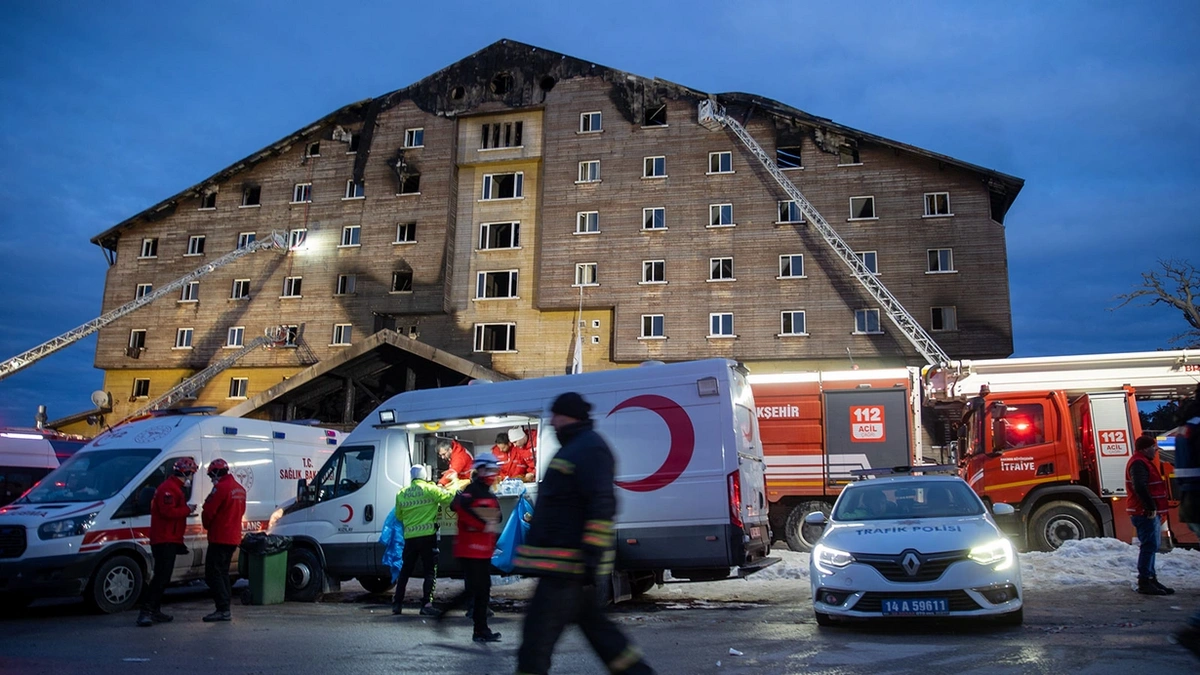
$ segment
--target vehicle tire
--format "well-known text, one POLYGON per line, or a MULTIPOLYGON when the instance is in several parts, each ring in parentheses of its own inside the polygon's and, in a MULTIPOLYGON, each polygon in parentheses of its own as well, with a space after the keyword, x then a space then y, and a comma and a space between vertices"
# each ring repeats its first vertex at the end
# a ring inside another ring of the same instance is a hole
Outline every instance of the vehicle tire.
POLYGON ((378 576, 361 576, 356 578, 366 591, 372 594, 382 594, 387 592, 394 587, 390 577, 378 576))
POLYGON ((288 554, 288 567, 285 594, 286 599, 301 602, 314 602, 321 595, 324 584, 325 574, 319 558, 312 550, 305 548, 292 548, 288 554))
POLYGON ((1052 501, 1036 510, 1029 522, 1027 537, 1029 548, 1047 552, 1056 550, 1066 541, 1099 536, 1099 528, 1094 517, 1084 508, 1074 502, 1064 501, 1052 501))
POLYGON ((96 570, 85 592, 85 600, 95 609, 103 613, 112 614, 125 611, 134 606, 143 589, 144 575, 141 568, 133 558, 123 554, 114 556, 103 562, 96 570))
POLYGON ((631 594, 634 599, 641 597, 653 589, 656 583, 656 577, 652 574, 649 574, 635 578, 631 582, 631 594))
POLYGON ((831 512, 830 504, 820 501, 810 501, 798 505, 789 512, 785 522, 784 533, 789 549, 796 552, 810 552, 823 531, 824 527, 806 524, 803 519, 810 513, 819 512, 823 513, 828 517, 831 512))
POLYGON ((828 614, 814 611, 816 622, 820 627, 830 627, 835 625, 834 619, 828 614))
POLYGON ((1001 615, 996 618, 996 623, 1003 626, 1019 626, 1023 624, 1023 608, 1001 615))

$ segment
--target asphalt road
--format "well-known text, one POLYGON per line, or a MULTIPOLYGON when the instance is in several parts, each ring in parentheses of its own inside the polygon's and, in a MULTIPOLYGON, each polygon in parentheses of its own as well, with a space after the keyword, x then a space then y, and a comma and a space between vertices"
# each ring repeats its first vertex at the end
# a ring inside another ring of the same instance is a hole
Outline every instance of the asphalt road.
MULTIPOLYGON (((1142 597, 1121 586, 1028 591, 1025 626, 1012 628, 955 623, 864 625, 819 629, 813 621, 805 583, 766 589, 740 580, 709 584, 672 584, 654 591, 643 601, 621 605, 611 614, 638 644, 659 673, 822 673, 845 675, 861 673, 1117 673, 1124 675, 1198 672, 1200 661, 1166 638, 1199 603, 1200 593, 1190 590, 1169 598, 1142 597)), ((504 634, 500 644, 472 644, 469 620, 452 616, 441 633, 410 604, 402 617, 392 617, 387 597, 367 595, 354 583, 318 604, 289 603, 275 606, 234 606, 234 622, 204 625, 199 618, 213 608, 202 586, 172 590, 165 608, 176 621, 151 628, 135 628, 136 612, 107 616, 89 614, 79 602, 37 603, 22 617, 0 620, 0 672, 36 675, 171 673, 317 675, 380 673, 513 673, 528 583, 496 589, 492 627, 504 634)), ((605 673, 576 630, 567 633, 556 653, 554 673, 605 673)), ((439 583, 438 597, 455 592, 455 582, 439 583)))

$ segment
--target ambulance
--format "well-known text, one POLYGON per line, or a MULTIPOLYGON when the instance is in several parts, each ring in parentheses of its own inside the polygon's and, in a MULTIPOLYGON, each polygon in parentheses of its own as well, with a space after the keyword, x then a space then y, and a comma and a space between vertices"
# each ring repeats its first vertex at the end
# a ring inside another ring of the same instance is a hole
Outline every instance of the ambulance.
MULTIPOLYGON (((390 586, 390 573, 383 565, 380 531, 399 491, 410 483, 410 466, 421 465, 435 478, 442 473, 436 449, 440 440, 453 440, 473 454, 489 451, 499 431, 535 439, 536 478, 541 479, 559 446, 550 422, 550 404, 560 394, 575 390, 591 403, 596 429, 611 444, 615 457, 617 558, 612 587, 615 601, 644 593, 670 573, 675 579, 712 580, 749 574, 778 560, 768 557, 770 536, 764 480, 764 462, 753 397, 743 368, 731 360, 715 359, 551 377, 406 392, 385 401, 350 434, 313 480, 299 482, 297 502, 272 522, 271 533, 294 537, 289 559, 288 597, 310 601, 341 580, 357 577, 370 592, 385 592, 390 586)), ((456 533, 453 520, 442 521, 439 574, 453 574, 452 543, 456 533)), ((506 519, 519 497, 501 492, 501 503, 506 519)), ((536 510, 536 482, 523 485, 536 510)))
POLYGON ((295 479, 313 475, 338 446, 342 436, 335 431, 294 424, 202 414, 213 409, 189 409, 164 412, 108 430, 76 452, 19 499, 0 510, 0 606, 21 607, 38 598, 81 596, 101 612, 116 613, 134 606, 153 568, 148 538, 150 524, 149 505, 154 489, 170 474, 177 459, 190 456, 200 467, 191 485, 187 503, 198 505, 185 530, 185 545, 190 553, 177 557, 172 581, 187 581, 203 578, 206 541, 199 508, 212 486, 205 469, 216 458, 224 458, 248 493, 243 528, 248 531, 266 530, 271 513, 295 494, 295 479))
POLYGON ((0 432, 0 506, 10 503, 19 497, 67 458, 87 443, 87 439, 63 434, 47 429, 3 428, 0 432))

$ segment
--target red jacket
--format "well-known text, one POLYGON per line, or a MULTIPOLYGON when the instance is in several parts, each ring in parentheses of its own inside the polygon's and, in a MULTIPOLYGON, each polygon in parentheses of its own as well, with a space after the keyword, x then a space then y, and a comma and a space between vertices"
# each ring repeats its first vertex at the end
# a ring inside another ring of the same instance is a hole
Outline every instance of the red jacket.
POLYGON ((1127 512, 1131 516, 1145 516, 1148 512, 1135 486, 1131 470, 1136 463, 1144 464, 1148 473, 1146 486, 1155 511, 1161 514, 1165 514, 1168 508, 1166 485, 1155 463, 1136 451, 1127 464, 1126 473, 1127 512))
POLYGON ((452 441, 451 452, 451 456, 449 462, 449 469, 443 473, 439 480, 439 484, 444 486, 448 484, 453 480, 469 478, 472 470, 473 462, 473 457, 463 446, 456 441, 452 441), (457 476, 453 476, 452 472, 457 474, 457 476))
POLYGON ((151 522, 149 536, 151 545, 168 543, 183 544, 187 518, 191 511, 186 502, 183 483, 179 477, 172 475, 162 482, 156 490, 151 503, 151 522))
POLYGON ((498 446, 494 446, 492 451, 500 462, 500 470, 499 479, 515 478, 524 480, 525 475, 535 473, 533 451, 526 447, 510 445, 510 451, 506 453, 498 452, 498 446))
POLYGON ((481 559, 490 559, 493 555, 499 534, 502 517, 499 502, 486 483, 474 479, 451 503, 451 507, 458 515, 457 525, 458 532, 454 546, 454 555, 458 558, 481 559))
POLYGON ((208 543, 215 544, 240 545, 242 537, 242 521, 246 507, 246 491, 231 474, 225 474, 214 486, 212 491, 205 500, 202 511, 202 522, 208 533, 208 543))

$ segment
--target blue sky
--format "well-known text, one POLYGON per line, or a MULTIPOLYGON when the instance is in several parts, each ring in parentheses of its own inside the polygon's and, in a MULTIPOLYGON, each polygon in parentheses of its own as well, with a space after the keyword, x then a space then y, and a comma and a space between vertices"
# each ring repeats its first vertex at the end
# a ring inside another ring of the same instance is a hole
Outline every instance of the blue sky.
MULTIPOLYGON (((743 91, 763 95, 840 123, 1021 177, 1027 184, 1006 219, 1016 356, 1158 349, 1187 327, 1179 315, 1164 308, 1112 310, 1115 295, 1129 289, 1160 257, 1183 256, 1200 265, 1200 228, 1192 200, 1200 177, 1200 3, 1088 2, 706 2, 340 3, 289 1, 174 3, 13 1, 6 3, 0 42, 0 359, 12 356, 98 316, 107 263, 90 237, 346 104, 403 87, 504 37, 645 76, 655 76, 709 92, 743 91)), ((89 393, 102 384, 93 337, 67 348, 0 382, 0 425, 30 425, 40 402, 54 419, 89 407, 89 393)))

